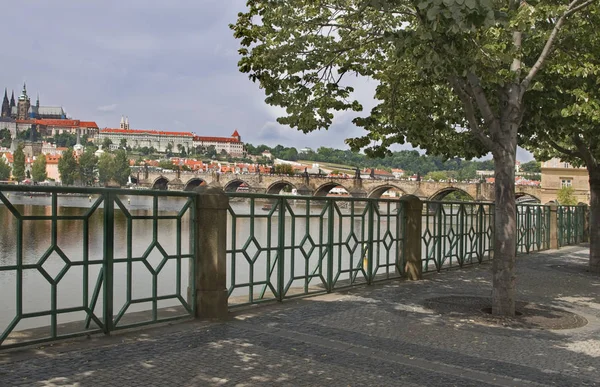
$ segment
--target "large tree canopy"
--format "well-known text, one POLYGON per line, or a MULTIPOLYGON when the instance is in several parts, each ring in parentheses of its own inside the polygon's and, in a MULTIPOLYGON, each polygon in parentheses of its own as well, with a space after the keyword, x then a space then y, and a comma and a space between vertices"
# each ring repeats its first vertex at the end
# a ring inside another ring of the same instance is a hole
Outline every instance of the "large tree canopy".
POLYGON ((248 0, 247 12, 239 14, 237 23, 231 27, 241 43, 239 69, 264 88, 267 103, 285 108, 286 114, 279 122, 306 132, 331 126, 336 111, 347 110, 362 111, 362 104, 354 98, 352 84, 347 77, 358 76, 370 78, 378 83, 375 97, 379 102, 369 115, 355 118, 354 123, 368 130, 363 137, 347 140, 353 149, 365 148, 370 155, 384 155, 391 144, 409 142, 436 154, 471 157, 491 152, 495 160, 496 204, 492 306, 495 314, 514 315, 515 297, 516 205, 514 195, 514 168, 516 160, 517 136, 523 118, 525 93, 536 86, 535 77, 551 54, 556 39, 570 18, 580 18, 580 11, 600 0, 556 0, 527 2, 516 0, 286 0, 248 0))
POLYGON ((585 166, 588 170, 591 194, 590 235, 590 270, 600 274, 600 89, 600 37, 598 33, 600 26, 600 12, 595 9, 572 21, 578 27, 568 29, 557 38, 555 55, 549 60, 544 71, 538 79, 538 87, 530 92, 526 101, 526 117, 520 135, 520 141, 527 148, 534 152, 537 158, 544 160, 557 157, 576 166, 585 166))

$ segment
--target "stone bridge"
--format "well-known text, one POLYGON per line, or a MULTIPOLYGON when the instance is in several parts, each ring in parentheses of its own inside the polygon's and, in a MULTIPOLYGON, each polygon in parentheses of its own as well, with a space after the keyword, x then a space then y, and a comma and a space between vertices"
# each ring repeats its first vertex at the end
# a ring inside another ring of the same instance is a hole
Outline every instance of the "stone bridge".
MULTIPOLYGON (((390 189, 394 189, 403 194, 411 194, 427 200, 441 200, 450 193, 458 191, 466 194, 476 201, 494 201, 494 185, 486 183, 441 182, 415 181, 396 179, 371 179, 337 178, 315 175, 301 175, 293 176, 258 174, 227 174, 184 172, 145 172, 141 170, 132 175, 132 180, 140 186, 153 189, 184 190, 191 190, 201 185, 208 185, 221 187, 227 192, 235 192, 241 187, 247 187, 247 192, 277 194, 285 188, 295 189, 301 195, 326 196, 334 187, 342 187, 355 197, 377 198, 390 189)), ((540 187, 516 186, 516 198, 528 198, 540 201, 541 191, 540 187)))

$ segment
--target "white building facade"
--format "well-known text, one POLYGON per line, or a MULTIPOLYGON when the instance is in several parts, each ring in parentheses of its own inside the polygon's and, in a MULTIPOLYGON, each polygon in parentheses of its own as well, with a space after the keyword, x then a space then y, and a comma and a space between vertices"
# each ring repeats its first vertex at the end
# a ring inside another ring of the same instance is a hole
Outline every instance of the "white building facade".
POLYGON ((235 157, 243 157, 245 154, 245 147, 237 130, 235 130, 231 137, 217 137, 195 136, 193 139, 193 144, 194 148, 199 147, 203 147, 207 148, 211 146, 214 146, 217 153, 218 154, 224 151, 229 155, 235 157))
POLYGON ((166 152, 170 144, 173 152, 178 152, 181 145, 188 152, 193 146, 194 135, 189 132, 174 132, 150 130, 113 129, 107 127, 99 131, 96 141, 97 144, 102 144, 106 138, 110 139, 112 143, 117 146, 120 144, 122 139, 125 139, 127 146, 134 148, 152 147, 161 152, 166 152))

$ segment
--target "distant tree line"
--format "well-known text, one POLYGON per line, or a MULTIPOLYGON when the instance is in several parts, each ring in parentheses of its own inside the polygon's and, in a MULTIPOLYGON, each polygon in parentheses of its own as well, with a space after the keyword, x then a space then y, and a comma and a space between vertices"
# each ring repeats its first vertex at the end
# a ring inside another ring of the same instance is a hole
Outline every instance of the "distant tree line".
POLYGON ((300 152, 295 148, 278 145, 272 148, 266 145, 258 145, 246 144, 247 154, 259 156, 267 149, 274 157, 292 161, 302 160, 306 161, 323 162, 346 165, 361 168, 374 168, 390 170, 394 168, 402 169, 407 173, 424 175, 436 171, 464 171, 465 176, 475 176, 475 170, 493 170, 494 165, 492 160, 472 161, 456 158, 445 160, 441 157, 421 154, 415 150, 405 150, 394 152, 383 158, 370 158, 363 154, 353 152, 349 150, 342 150, 324 147, 320 147, 316 151, 300 152))

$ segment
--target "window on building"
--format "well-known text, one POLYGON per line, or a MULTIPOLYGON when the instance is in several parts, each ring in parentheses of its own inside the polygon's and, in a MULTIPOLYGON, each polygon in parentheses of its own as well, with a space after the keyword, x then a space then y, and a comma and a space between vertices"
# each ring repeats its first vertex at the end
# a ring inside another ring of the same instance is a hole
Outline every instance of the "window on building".
POLYGON ((572 185, 572 180, 569 178, 562 178, 561 181, 561 187, 571 187, 572 185))

